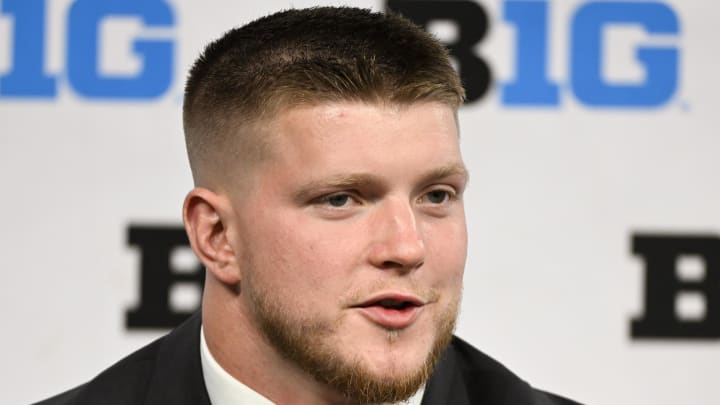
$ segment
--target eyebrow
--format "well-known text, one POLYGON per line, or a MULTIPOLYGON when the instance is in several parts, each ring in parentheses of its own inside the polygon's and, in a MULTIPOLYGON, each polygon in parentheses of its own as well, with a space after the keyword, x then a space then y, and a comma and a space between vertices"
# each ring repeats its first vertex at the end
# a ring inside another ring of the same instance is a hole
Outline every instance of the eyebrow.
MULTIPOLYGON (((315 193, 319 190, 338 190, 359 188, 364 185, 381 183, 382 181, 378 176, 367 173, 352 173, 348 174, 340 174, 317 180, 313 180, 303 185, 294 197, 299 201, 304 201, 316 197, 315 193)), ((420 183, 429 183, 454 176, 459 176, 463 177, 463 186, 468 182, 469 174, 463 163, 454 163, 433 169, 421 176, 420 183)))
POLYGON ((469 173, 464 164, 460 163, 454 163, 437 168, 432 170, 422 177, 422 183, 426 183, 454 176, 463 176, 463 187, 469 179, 469 173))
POLYGON ((316 197, 315 193, 319 190, 348 189, 358 188, 362 185, 370 184, 379 181, 378 177, 370 174, 360 173, 354 173, 350 174, 343 174, 335 175, 318 180, 313 180, 304 184, 296 194, 295 197, 298 201, 305 201, 311 198, 316 197))

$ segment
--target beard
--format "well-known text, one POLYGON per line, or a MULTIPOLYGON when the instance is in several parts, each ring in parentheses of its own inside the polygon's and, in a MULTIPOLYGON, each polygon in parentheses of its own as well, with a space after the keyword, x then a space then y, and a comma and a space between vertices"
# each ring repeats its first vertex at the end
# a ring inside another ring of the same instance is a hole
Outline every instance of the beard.
MULTIPOLYGON (((343 318, 332 321, 296 316, 292 308, 268 294, 253 288, 247 288, 246 292, 253 303, 255 319, 263 335, 279 354, 313 377, 317 381, 333 389, 348 398, 364 404, 373 403, 390 403, 407 400, 426 382, 438 361, 451 340, 457 318, 459 297, 453 300, 433 318, 435 338, 424 360, 418 367, 404 372, 393 370, 388 373, 373 373, 359 356, 347 358, 341 354, 339 345, 332 345, 332 338, 343 318)), ((402 330, 385 330, 386 338, 390 344, 397 341, 402 330)))

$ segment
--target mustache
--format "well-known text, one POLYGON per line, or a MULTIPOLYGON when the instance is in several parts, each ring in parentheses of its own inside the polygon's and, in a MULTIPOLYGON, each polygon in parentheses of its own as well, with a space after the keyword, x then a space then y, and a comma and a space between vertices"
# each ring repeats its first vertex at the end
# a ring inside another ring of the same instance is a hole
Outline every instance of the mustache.
POLYGON ((404 281, 376 281, 370 285, 353 289, 344 295, 341 299, 342 307, 356 307, 373 300, 373 297, 379 297, 389 295, 396 295, 406 297, 412 297, 414 301, 424 304, 430 304, 439 301, 441 295, 438 289, 431 287, 421 287, 412 282, 404 281))

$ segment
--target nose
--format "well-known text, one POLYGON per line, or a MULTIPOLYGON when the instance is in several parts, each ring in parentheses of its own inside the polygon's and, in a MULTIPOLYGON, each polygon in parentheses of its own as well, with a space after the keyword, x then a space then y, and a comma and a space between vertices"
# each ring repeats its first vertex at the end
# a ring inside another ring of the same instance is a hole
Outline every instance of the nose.
POLYGON ((397 201, 387 201, 378 208, 370 232, 374 237, 370 252, 370 260, 376 268, 385 269, 394 269, 404 273, 423 266, 426 254, 425 244, 418 226, 415 213, 410 203, 397 201))

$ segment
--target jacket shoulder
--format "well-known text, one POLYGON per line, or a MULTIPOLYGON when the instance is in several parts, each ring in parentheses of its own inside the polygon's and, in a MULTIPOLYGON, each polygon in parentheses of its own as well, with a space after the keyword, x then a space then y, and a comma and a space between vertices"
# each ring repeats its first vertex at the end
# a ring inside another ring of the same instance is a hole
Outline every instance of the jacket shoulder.
POLYGON ((210 405, 202 373, 200 359, 200 341, 201 317, 199 311, 171 332, 124 358, 88 382, 76 388, 36 404, 37 405, 128 405, 151 404, 197 405, 210 405))
POLYGON ((450 349, 455 353, 456 363, 464 380, 469 398, 482 398, 486 401, 489 396, 494 404, 533 405, 582 405, 576 402, 558 395, 534 388, 496 360, 482 352, 458 337, 454 337, 450 349))
POLYGON ((144 347, 122 359, 104 371, 88 382, 51 398, 39 402, 34 405, 74 405, 97 404, 101 403, 106 405, 135 404, 142 403, 152 375, 157 352, 163 341, 163 337, 144 347))

